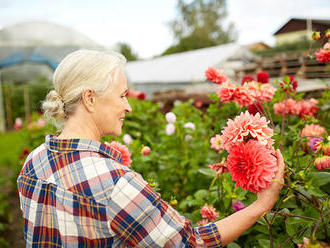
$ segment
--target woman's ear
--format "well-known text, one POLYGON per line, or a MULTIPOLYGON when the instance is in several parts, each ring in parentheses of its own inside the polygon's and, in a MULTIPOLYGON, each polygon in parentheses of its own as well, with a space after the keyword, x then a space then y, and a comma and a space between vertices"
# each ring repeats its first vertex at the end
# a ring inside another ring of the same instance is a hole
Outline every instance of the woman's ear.
POLYGON ((96 96, 94 91, 90 89, 84 89, 81 96, 81 100, 83 104, 89 113, 90 112, 94 112, 95 108, 96 100, 96 96))

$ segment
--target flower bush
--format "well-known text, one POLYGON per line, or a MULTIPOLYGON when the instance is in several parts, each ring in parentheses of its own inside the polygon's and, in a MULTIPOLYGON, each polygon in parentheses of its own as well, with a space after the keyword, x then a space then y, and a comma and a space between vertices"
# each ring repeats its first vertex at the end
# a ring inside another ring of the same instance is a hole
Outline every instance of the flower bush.
MULTIPOLYGON (((278 201, 271 212, 262 217, 254 226, 228 247, 295 247, 304 243, 308 239, 310 244, 329 243, 330 231, 330 184, 329 151, 330 141, 328 137, 330 126, 329 108, 330 92, 325 90, 319 99, 303 99, 303 94, 281 88, 279 81, 275 86, 270 84, 266 75, 262 74, 256 81, 252 78, 240 86, 229 82, 228 78, 222 72, 210 70, 209 75, 219 86, 219 91, 209 95, 213 102, 204 113, 196 107, 193 100, 185 102, 175 102, 171 113, 160 113, 160 104, 133 97, 129 99, 134 112, 127 114, 121 137, 104 137, 103 142, 119 142, 127 146, 116 148, 125 150, 126 165, 138 172, 177 210, 192 221, 194 225, 201 225, 222 218, 251 204, 257 198, 255 193, 267 187, 272 181, 277 170, 275 159, 272 154, 272 148, 281 148, 286 164, 285 183, 278 201), (312 104, 301 104, 299 112, 291 113, 293 105, 286 104, 281 112, 277 112, 275 105, 290 100, 296 102, 307 102, 312 104), (258 104, 255 113, 247 112, 252 104, 258 104), (311 138, 317 138, 310 149, 311 138), (265 88, 268 94, 261 94, 265 88)), ((13 168, 18 173, 26 156, 26 150, 30 151, 43 142, 45 134, 57 132, 49 124, 45 125, 40 121, 42 117, 36 114, 29 120, 25 120, 18 130, 24 139, 20 152, 16 158, 21 160, 13 168)))

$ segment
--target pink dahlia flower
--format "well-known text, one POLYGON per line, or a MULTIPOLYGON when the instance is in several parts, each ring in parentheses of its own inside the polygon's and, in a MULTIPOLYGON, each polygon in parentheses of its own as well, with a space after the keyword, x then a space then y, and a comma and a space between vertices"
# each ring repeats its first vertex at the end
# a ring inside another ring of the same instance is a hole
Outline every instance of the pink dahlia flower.
POLYGON ((291 98, 284 101, 274 104, 274 110, 275 114, 281 115, 283 114, 288 115, 286 114, 295 115, 299 115, 299 117, 303 119, 307 116, 314 116, 317 111, 318 111, 319 107, 317 106, 318 102, 317 100, 312 98, 308 100, 297 101, 291 98))
POLYGON ((200 211, 200 212, 202 216, 202 218, 208 219, 210 221, 215 221, 219 216, 219 214, 213 206, 205 205, 204 205, 200 211))
POLYGON ((299 115, 302 119, 303 118, 306 116, 314 116, 315 114, 319 109, 318 105, 317 107, 318 101, 318 100, 312 98, 308 100, 300 101, 299 100, 298 105, 300 105, 300 111, 299 115))
POLYGON ((249 92, 250 96, 257 100, 258 100, 261 95, 261 93, 259 89, 260 89, 261 84, 255 81, 249 81, 251 82, 246 82, 243 86, 243 88, 249 92))
POLYGON ((121 144, 121 143, 114 141, 113 140, 110 144, 110 146, 121 153, 122 157, 122 164, 128 167, 130 167, 130 166, 132 162, 131 158, 131 154, 126 146, 121 144))
POLYGON ((324 170, 330 168, 330 156, 326 155, 319 157, 315 159, 314 163, 316 167, 317 170, 324 170))
POLYGON ((211 148, 217 151, 219 151, 223 149, 221 143, 221 136, 218 134, 217 134, 210 139, 211 148))
POLYGON ((322 63, 329 63, 330 61, 330 43, 328 42, 324 45, 323 49, 321 49, 317 52, 315 54, 317 60, 322 63))
POLYGON ((255 115, 251 115, 247 110, 246 112, 242 113, 238 116, 236 116, 234 120, 229 119, 226 126, 222 132, 222 136, 221 137, 222 141, 222 145, 226 150, 230 152, 230 148, 235 145, 242 143, 250 138, 255 139, 263 145, 270 149, 273 149, 272 146, 274 142, 271 138, 273 135, 273 130, 268 127, 269 120, 268 122, 265 117, 261 117, 259 113, 255 115))
POLYGON ((217 94, 221 99, 222 102, 231 102, 233 99, 235 92, 237 88, 235 85, 229 82, 225 82, 227 83, 222 84, 217 94))
POLYGON ((269 101, 271 101, 276 91, 276 87, 275 89, 271 84, 267 83, 268 84, 262 84, 259 89, 260 91, 260 96, 258 100, 262 102, 269 101))
POLYGON ((259 192, 264 189, 269 187, 275 177, 276 172, 278 171, 278 167, 276 162, 276 158, 271 154, 271 150, 266 148, 265 146, 254 140, 250 140, 245 144, 242 143, 231 148, 230 153, 227 159, 227 165, 233 181, 237 181, 235 187, 239 186, 243 189, 255 193, 259 192))
POLYGON ((215 69, 214 67, 210 67, 205 71, 205 75, 208 80, 216 84, 221 84, 229 80, 222 70, 215 69))
POLYGON ((253 103, 254 101, 254 99, 250 92, 242 86, 241 87, 237 87, 237 90, 235 91, 233 101, 235 101, 240 107, 247 106, 253 103))
POLYGON ((303 137, 308 137, 306 138, 310 139, 314 137, 322 137, 323 134, 327 134, 327 132, 325 128, 317 124, 309 124, 311 125, 306 125, 302 130, 300 135, 303 137))
POLYGON ((222 174, 229 171, 228 169, 225 161, 220 162, 215 164, 211 164, 207 166, 210 168, 210 169, 215 171, 216 175, 221 174, 222 174))

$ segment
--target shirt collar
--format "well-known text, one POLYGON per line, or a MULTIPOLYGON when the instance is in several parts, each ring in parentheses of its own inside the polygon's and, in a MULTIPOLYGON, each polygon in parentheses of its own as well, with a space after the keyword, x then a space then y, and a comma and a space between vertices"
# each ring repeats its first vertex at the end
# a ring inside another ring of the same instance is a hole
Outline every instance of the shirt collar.
POLYGON ((122 163, 122 154, 117 150, 112 147, 101 142, 87 139, 80 139, 76 138, 70 139, 57 139, 57 137, 58 136, 49 134, 45 138, 45 144, 48 150, 55 152, 62 152, 85 151, 91 151, 100 153, 105 156, 111 158, 116 161, 120 163, 122 163))

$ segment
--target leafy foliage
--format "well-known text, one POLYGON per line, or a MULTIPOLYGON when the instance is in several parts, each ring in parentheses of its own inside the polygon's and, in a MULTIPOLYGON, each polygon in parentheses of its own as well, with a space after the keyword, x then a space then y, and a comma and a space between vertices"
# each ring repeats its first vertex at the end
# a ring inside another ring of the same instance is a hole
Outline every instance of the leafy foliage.
POLYGON ((233 23, 226 29, 223 27, 222 22, 226 15, 226 6, 224 0, 194 0, 188 3, 183 0, 178 0, 178 5, 177 5, 180 15, 177 19, 172 21, 170 24, 172 31, 177 42, 178 43, 168 48, 162 55, 164 55, 186 51, 202 48, 228 43, 234 41, 233 23))

